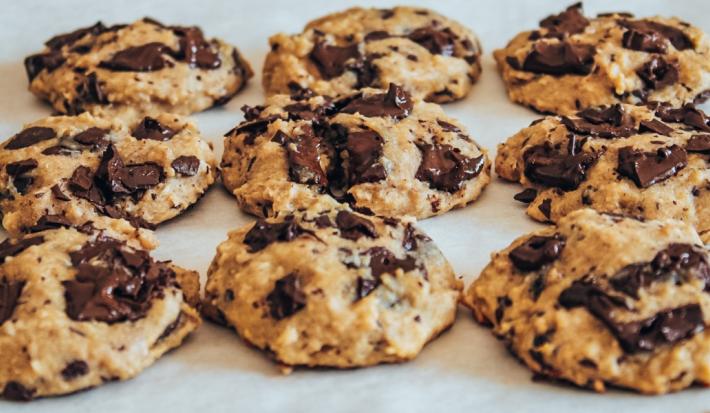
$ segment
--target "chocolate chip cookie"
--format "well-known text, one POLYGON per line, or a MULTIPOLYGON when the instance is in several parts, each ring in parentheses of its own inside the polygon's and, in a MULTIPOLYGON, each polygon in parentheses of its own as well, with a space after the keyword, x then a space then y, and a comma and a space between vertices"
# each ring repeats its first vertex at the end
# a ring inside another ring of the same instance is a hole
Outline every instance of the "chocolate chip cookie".
POLYGON ((278 362, 288 366, 323 366, 345 368, 404 361, 414 358, 425 344, 453 323, 462 284, 434 243, 407 220, 367 216, 344 209, 321 212, 304 212, 279 219, 262 220, 230 233, 228 240, 218 246, 217 253, 208 271, 204 312, 211 319, 234 328, 244 340, 265 351, 278 362))
POLYGON ((133 226, 149 228, 175 216, 196 202, 216 178, 216 162, 214 154, 192 123, 175 115, 162 114, 156 117, 146 117, 136 124, 128 125, 85 113, 78 116, 62 116, 45 118, 27 126, 0 146, 0 210, 3 214, 3 225, 9 233, 33 232, 50 227, 81 225, 89 221, 103 221, 105 217, 128 220, 133 226))
POLYGON ((130 379, 135 376, 169 350, 180 345, 186 336, 200 325, 200 317, 194 307, 199 299, 198 274, 151 258, 148 251, 139 248, 133 240, 117 238, 85 228, 78 229, 52 229, 0 242, 0 352, 4 361, 0 364, 0 393, 5 399, 28 400, 39 397, 66 394, 97 386, 109 381, 130 379))
POLYGON ((642 103, 650 101, 664 101, 676 106, 705 100, 710 94, 710 41, 703 31, 676 18, 655 17, 638 19, 627 13, 609 13, 590 18, 584 16, 581 3, 576 3, 557 15, 550 16, 541 21, 539 30, 521 32, 504 49, 496 50, 494 54, 511 100, 541 112, 567 115, 589 107, 619 103, 642 103))
POLYGON ((466 96, 481 73, 480 55, 481 47, 475 35, 462 25, 428 9, 404 7, 389 9, 373 9, 353 8, 317 19, 309 23, 301 34, 294 35, 278 34, 270 37, 271 52, 266 56, 262 81, 267 94, 288 94, 306 87, 320 94, 332 96, 344 95, 364 87, 386 88, 390 83, 400 84, 410 94, 428 101, 443 103, 460 99, 466 96))
POLYGON ((45 44, 45 50, 24 59, 31 93, 47 101, 59 112, 65 114, 76 114, 87 111, 115 116, 155 115, 166 112, 186 115, 228 102, 245 84, 252 75, 252 70, 236 48, 218 39, 206 39, 199 27, 166 26, 152 19, 145 18, 128 25, 106 26, 99 21, 95 25, 52 37, 45 44))
POLYGON ((305 208, 332 208, 341 203, 347 203, 355 208, 387 216, 413 215, 419 219, 439 214, 474 201, 490 180, 490 164, 486 151, 473 141, 459 122, 445 115, 440 106, 413 98, 399 86, 390 83, 388 90, 367 89, 336 99, 313 95, 305 91, 292 95, 277 95, 269 98, 264 106, 244 107, 246 120, 226 135, 222 167, 223 181, 245 211, 264 217, 305 208))
POLYGON ((468 290, 464 300, 479 322, 490 325, 494 332, 523 363, 540 375, 567 381, 602 392, 607 385, 656 394, 680 390, 696 383, 707 386, 710 382, 708 363, 710 356, 710 311, 710 257, 692 226, 673 220, 652 220, 644 222, 633 218, 598 213, 588 208, 573 213, 562 219, 558 224, 519 238, 509 247, 493 256, 492 261, 468 290))
POLYGON ((548 117, 535 121, 499 146, 495 169, 502 178, 520 183, 527 188, 515 198, 528 204, 527 213, 536 220, 555 222, 572 211, 585 207, 590 207, 600 211, 632 215, 649 219, 672 218, 684 221, 696 227, 704 241, 710 240, 710 120, 705 113, 690 104, 675 110, 667 104, 654 104, 650 107, 616 104, 608 107, 586 109, 572 116, 548 117))

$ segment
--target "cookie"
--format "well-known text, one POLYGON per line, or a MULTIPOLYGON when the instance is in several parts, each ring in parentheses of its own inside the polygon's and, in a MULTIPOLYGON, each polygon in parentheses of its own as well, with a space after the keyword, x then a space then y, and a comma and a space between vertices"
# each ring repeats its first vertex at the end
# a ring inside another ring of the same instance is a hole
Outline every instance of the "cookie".
POLYGON ((415 358, 424 345, 453 323, 462 284, 455 276, 451 267, 434 243, 407 220, 366 216, 344 209, 321 212, 304 212, 277 220, 262 220, 230 233, 228 239, 217 247, 217 254, 209 268, 204 308, 207 317, 236 329, 239 336, 284 365, 296 366, 348 368, 403 361, 415 358))
POLYGON ((265 60, 262 81, 267 94, 289 94, 305 88, 322 95, 335 96, 346 95, 364 87, 385 88, 391 83, 402 85, 405 90, 414 96, 428 101, 441 103, 457 100, 466 96, 481 74, 480 54, 481 49, 478 39, 472 32, 460 24, 428 9, 405 7, 397 7, 390 9, 354 8, 322 17, 309 23, 300 35, 276 34, 269 39, 271 50, 265 60))
POLYGON ((504 179, 520 183, 527 188, 515 198, 528 204, 527 213, 536 220, 555 222, 572 211, 589 206, 599 211, 631 215, 648 219, 674 218, 694 225, 705 242, 710 239, 710 118, 691 104, 675 110, 666 104, 655 104, 650 107, 616 104, 608 107, 586 109, 573 116, 547 117, 535 121, 499 146, 496 161, 496 172, 504 179))
POLYGON ((693 227, 676 220, 658 220, 640 221, 633 218, 598 213, 588 208, 570 214, 553 227, 548 227, 517 239, 506 249, 493 255, 492 260, 466 292, 465 300, 479 322, 492 326, 493 333, 504 341, 512 353, 537 374, 566 381, 601 392, 608 386, 632 389, 643 393, 656 394, 680 390, 693 384, 710 385, 710 329, 706 329, 710 322, 710 257, 693 227))
POLYGON ((591 18, 583 16, 581 3, 576 3, 557 15, 550 16, 541 21, 539 30, 521 32, 503 49, 495 50, 494 55, 511 100, 540 112, 567 115, 586 108, 617 103, 644 103, 650 101, 663 101, 676 106, 705 100, 710 94, 710 41, 702 30, 676 18, 653 17, 638 19, 627 13, 610 13, 591 18))
POLYGON ((264 106, 244 107, 246 120, 227 134, 221 167, 224 185, 233 193, 244 210, 255 215, 266 217, 307 208, 331 208, 345 202, 355 208, 386 216, 410 215, 421 218, 437 215, 474 201, 490 180, 490 164, 486 150, 477 145, 468 135, 461 123, 445 115, 440 106, 413 98, 399 86, 390 83, 388 90, 368 89, 334 100, 326 97, 304 94, 271 96, 264 106))
POLYGON ((66 394, 97 386, 109 381, 129 379, 135 376, 169 350, 179 346, 188 334, 200 325, 200 317, 194 306, 199 298, 198 274, 152 258, 131 239, 114 238, 103 232, 60 228, 7 240, 0 244, 0 354, 4 355, 0 368, 0 388, 2 397, 13 400, 28 400, 40 397, 66 394))
POLYGON ((196 202, 216 178, 216 160, 210 146, 202 140, 196 127, 190 122, 178 116, 163 114, 154 118, 148 117, 133 125, 126 125, 85 113, 78 116, 49 117, 30 124, 0 146, 0 210, 3 214, 3 226, 10 233, 32 232, 50 227, 84 224, 89 221, 102 221, 102 217, 125 219, 137 227, 152 227, 175 216, 196 202))
POLYGON ((254 73, 236 48, 218 39, 206 39, 199 27, 166 26, 152 19, 145 18, 128 25, 116 25, 108 27, 99 22, 92 26, 55 36, 47 41, 43 52, 26 57, 25 62, 30 91, 40 98, 49 102, 60 114, 76 114, 86 111, 112 116, 126 116, 129 120, 139 115, 155 115, 166 112, 186 115, 228 102, 246 83, 254 73))

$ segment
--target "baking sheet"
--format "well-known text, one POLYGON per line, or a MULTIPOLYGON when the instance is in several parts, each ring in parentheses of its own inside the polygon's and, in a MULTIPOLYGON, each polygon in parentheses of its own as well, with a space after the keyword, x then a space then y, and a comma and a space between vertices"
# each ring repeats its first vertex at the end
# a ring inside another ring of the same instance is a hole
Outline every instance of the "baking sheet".
MULTIPOLYGON (((131 381, 110 384, 71 396, 19 404, 0 401, 0 412, 203 412, 240 411, 318 412, 322 411, 367 412, 471 411, 559 412, 614 411, 633 412, 710 412, 710 391, 697 388, 666 396, 652 397, 614 390, 602 395, 564 385, 531 381, 531 372, 515 361, 487 330, 474 323, 468 311, 460 310, 456 326, 428 346, 414 362, 355 370, 298 370, 289 376, 281 376, 275 366, 260 353, 246 346, 230 331, 206 323, 179 349, 172 352, 131 381)), ((27 92, 22 58, 39 50, 43 41, 56 34, 91 24, 100 19, 109 24, 132 21, 147 15, 169 24, 200 25, 208 36, 217 36, 237 45, 258 73, 246 90, 225 107, 194 116, 206 139, 212 141, 221 156, 222 134, 243 119, 238 107, 263 101, 259 73, 268 48, 267 37, 277 32, 298 33, 309 19, 354 5, 385 7, 397 4, 391 1, 202 1, 165 0, 123 1, 58 1, 0 0, 0 136, 7 138, 19 130, 22 124, 48 115, 51 111, 27 92)), ((472 136, 493 152, 497 144, 539 116, 507 101, 490 52, 504 45, 516 32, 536 26, 539 19, 562 10, 572 1, 498 1, 409 1, 414 5, 428 6, 469 26, 480 36, 484 48, 483 75, 467 100, 445 106, 446 112, 464 122, 472 136)), ((430 234, 468 284, 479 273, 494 250, 505 247, 514 238, 539 226, 526 218, 523 207, 511 198, 520 189, 495 178, 480 200, 469 207, 419 223, 430 234)), ((200 272, 203 278, 217 246, 229 231, 254 220, 240 212, 230 195, 216 184, 195 208, 157 230, 161 245, 155 255, 200 272)), ((586 1, 585 6, 588 16, 603 11, 630 11, 639 16, 658 14, 676 15, 710 32, 710 0, 657 0, 653 1, 586 1)))

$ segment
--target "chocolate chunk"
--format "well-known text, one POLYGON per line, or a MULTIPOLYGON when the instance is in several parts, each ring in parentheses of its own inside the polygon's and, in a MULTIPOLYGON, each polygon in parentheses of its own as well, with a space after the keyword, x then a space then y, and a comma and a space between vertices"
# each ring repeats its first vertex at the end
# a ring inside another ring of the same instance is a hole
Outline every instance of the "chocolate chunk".
POLYGON ((177 174, 184 176, 193 176, 197 174, 200 164, 200 160, 195 156, 180 156, 172 161, 171 165, 177 174))
POLYGON ((163 170, 160 166, 154 163, 144 163, 131 165, 125 167, 125 174, 122 178, 123 185, 132 193, 143 189, 147 189, 157 185, 164 180, 163 170))
POLYGON ((683 123, 695 129, 701 130, 706 132, 710 132, 710 119, 702 110, 698 109, 692 104, 687 104, 682 107, 677 109, 673 108, 667 103, 661 103, 656 109, 656 115, 664 121, 669 122, 683 123))
POLYGON ((710 154, 710 135, 704 134, 698 134, 691 136, 686 145, 686 151, 690 152, 694 152, 706 154, 710 154))
POLYGON ((76 196, 87 200, 95 205, 102 205, 106 202, 100 189, 94 185, 94 175, 88 167, 82 166, 78 166, 74 171, 68 182, 68 186, 71 192, 76 196))
POLYGON ((449 28, 439 29, 432 27, 423 27, 413 31, 407 36, 409 39, 425 48, 431 53, 436 55, 453 56, 455 51, 455 43, 457 36, 449 28))
POLYGON ((373 61, 383 56, 384 55, 374 53, 359 58, 354 62, 347 65, 347 69, 355 73, 357 80, 355 87, 356 89, 373 86, 378 86, 377 81, 379 78, 379 69, 377 65, 373 61))
POLYGON ((357 44, 342 47, 326 44, 323 40, 318 40, 309 55, 309 57, 315 64, 322 76, 327 80, 337 77, 343 74, 346 68, 346 62, 352 59, 356 59, 361 56, 357 44))
POLYGON ((306 103, 294 103, 283 107, 284 110, 289 113, 289 120, 313 120, 319 117, 321 110, 315 109, 317 110, 311 109, 310 105, 306 103))
POLYGON ((670 136, 674 129, 662 122, 656 119, 650 120, 641 120, 639 127, 639 133, 645 133, 650 132, 665 136, 670 136))
POLYGON ((13 136, 6 145, 4 149, 14 150, 28 147, 43 141, 55 138, 56 134, 52 128, 44 127, 30 127, 13 136))
POLYGON ((525 167, 524 172, 525 176, 533 182, 548 186, 555 187, 568 191, 576 189, 586 178, 587 172, 597 161, 598 155, 594 153, 582 152, 572 155, 556 152, 548 142, 547 144, 534 146, 524 152, 523 157, 525 167))
POLYGON ((538 206, 538 210, 543 213, 544 216, 549 220, 551 216, 551 206, 552 200, 550 198, 543 200, 538 206))
POLYGON ((308 124, 301 127, 302 133, 292 138, 282 134, 285 142, 289 167, 289 176, 292 181, 303 184, 323 185, 327 185, 328 181, 326 175, 321 166, 319 150, 320 144, 320 139, 316 137, 312 128, 308 124))
POLYGON ((659 53, 663 54, 667 52, 667 46, 665 40, 669 41, 677 50, 684 50, 693 48, 693 44, 690 38, 681 30, 671 26, 648 20, 640 20, 636 21, 624 20, 619 23, 627 29, 622 38, 622 46, 629 49, 642 51, 652 53, 659 53))
POLYGON ((396 36, 394 36, 385 31, 380 30, 378 31, 374 31, 370 32, 365 35, 364 40, 366 42, 376 41, 394 37, 396 36))
POLYGON ((548 29, 548 32, 545 37, 552 37, 563 38, 563 37, 583 32, 585 28, 589 25, 589 21, 585 17, 582 12, 582 6, 581 2, 570 6, 564 11, 556 15, 552 15, 540 21, 540 27, 548 29))
POLYGON ((244 140, 244 144, 251 145, 254 143, 257 136, 265 133, 271 123, 279 118, 279 116, 274 115, 265 118, 251 121, 246 121, 241 123, 236 127, 226 133, 224 137, 233 136, 237 134, 246 134, 244 140))
POLYGON ((244 114, 245 121, 250 121, 258 119, 265 107, 261 105, 254 106, 244 105, 240 108, 244 114))
POLYGON ((25 160, 9 163, 6 166, 6 170, 9 176, 16 177, 26 173, 38 167, 38 161, 34 159, 25 159, 25 160))
POLYGON ((367 97, 360 96, 352 100, 340 110, 340 112, 352 114, 357 113, 366 117, 381 117, 390 116, 399 119, 409 116, 413 107, 411 97, 404 89, 397 85, 391 83, 386 93, 371 95, 367 97))
POLYGON ((6 321, 12 317, 19 298, 25 284, 25 281, 11 280, 4 277, 0 279, 0 326, 6 321))
POLYGON ((565 116, 561 118, 562 122, 569 130, 578 134, 587 135, 592 135, 607 138, 628 137, 636 132, 634 120, 624 109, 621 105, 616 104, 608 107, 592 108, 586 109, 577 113, 578 118, 570 118, 565 116))
POLYGON ((88 374, 89 370, 89 366, 85 361, 81 360, 76 360, 66 365, 66 366, 61 372, 62 377, 66 381, 70 381, 82 376, 88 374))
POLYGON ((645 152, 629 147, 624 147, 619 150, 617 172, 621 175, 632 179, 639 188, 645 188, 669 178, 675 175, 687 165, 687 152, 682 148, 676 145, 671 145, 673 146, 660 148, 655 152, 645 152))
POLYGON ((422 159, 415 176, 418 180, 429 183, 429 186, 435 189, 453 193, 459 190, 464 186, 465 182, 479 175, 483 168, 485 162, 482 155, 475 158, 470 158, 463 155, 459 149, 446 144, 423 144, 418 146, 422 154, 422 159))
POLYGON ((534 44, 532 50, 526 57, 522 66, 522 70, 535 73, 557 75, 586 75, 591 73, 594 62, 595 49, 593 45, 579 44, 573 44, 565 41, 560 43, 554 43, 538 42, 534 44))
POLYGON ((21 161, 10 163, 6 165, 6 169, 7 173, 12 179, 13 184, 18 192, 21 194, 25 194, 30 185, 34 182, 34 177, 28 176, 25 174, 33 170, 38 167, 38 162, 34 159, 27 159, 21 161))
POLYGON ((556 234, 552 236, 533 236, 517 247, 512 250, 509 254, 510 259, 517 269, 524 271, 532 271, 540 269, 543 266, 557 259, 564 249, 565 241, 561 235, 556 234))
POLYGON ((386 273, 394 275, 398 268, 405 272, 414 270, 416 266, 416 261, 413 257, 407 256, 402 259, 397 258, 391 251, 383 247, 373 247, 364 252, 362 255, 369 258, 369 266, 373 279, 359 277, 357 281, 356 290, 356 296, 358 300, 364 298, 380 285, 381 281, 381 276, 386 273))
POLYGON ((35 225, 27 229, 27 232, 32 233, 38 232, 46 230, 72 226, 72 222, 68 220, 65 216, 61 215, 53 214, 45 214, 39 219, 35 225))
POLYGON ((77 94, 74 100, 65 104, 67 112, 70 114, 75 115, 82 113, 86 110, 87 104, 105 104, 109 103, 108 99, 96 74, 93 72, 80 78, 81 80, 76 87, 77 94))
POLYGON ((118 52, 109 60, 100 62, 99 67, 115 71, 129 71, 144 72, 155 71, 172 66, 172 62, 166 59, 164 55, 171 52, 170 48, 165 44, 157 42, 152 42, 140 46, 130 47, 118 52))
POLYGON ((109 142, 106 138, 109 132, 108 130, 95 127, 92 127, 74 135, 73 140, 78 143, 85 146, 89 146, 93 149, 100 150, 102 151, 108 146, 109 142))
POLYGON ((140 140, 147 139, 162 141, 170 140, 178 131, 174 130, 169 127, 164 125, 157 120, 151 117, 145 117, 132 132, 132 136, 133 136, 140 140))
POLYGON ((8 400, 19 401, 27 401, 32 400, 37 389, 31 389, 24 386, 18 382, 14 381, 10 381, 6 383, 6 384, 2 394, 3 398, 8 400))
POLYGON ((270 244, 276 242, 288 242, 303 234, 311 232, 304 229, 292 220, 293 217, 288 217, 284 222, 276 223, 270 223, 263 220, 258 220, 245 236, 243 241, 249 248, 249 252, 254 253, 266 248, 270 244))
POLYGON ((497 307, 494 314, 495 319, 496 323, 500 323, 503 318, 505 310, 512 305, 512 301, 509 297, 505 296, 500 296, 502 297, 497 297, 497 307))
POLYGON ((660 346, 671 344, 691 337, 704 330, 704 323, 702 310, 698 304, 691 304, 675 308, 660 311, 653 316, 642 320, 623 323, 615 321, 612 315, 615 308, 624 306, 624 300, 604 292, 601 288, 586 280, 576 281, 559 295, 558 303, 565 308, 573 308, 583 306, 596 318, 604 324, 616 338, 623 350, 627 353, 633 354, 644 351, 651 351, 660 346))
POLYGON ((639 299, 638 291, 656 282, 669 281, 676 285, 695 280, 701 280, 704 284, 704 290, 710 292, 710 265, 704 251, 689 244, 673 243, 663 250, 659 251, 651 262, 643 263, 638 263, 627 265, 610 278, 610 283, 613 288, 634 298, 639 299))
POLYGON ((45 69, 50 73, 63 64, 66 60, 60 51, 51 51, 50 52, 31 55, 25 58, 24 63, 25 69, 29 82, 30 82, 45 69))
POLYGON ((302 290, 301 282, 297 274, 292 273, 277 281, 273 290, 267 295, 266 299, 271 317, 277 320, 281 320, 288 317, 305 308, 307 296, 302 290))
MULTIPOLYGON (((420 232, 411 224, 406 224, 403 235, 402 246, 405 250, 410 251, 417 250, 419 241, 426 242, 431 242, 431 238, 420 232)), ((398 222, 396 222, 391 225, 397 225, 398 222)), ((384 222, 389 225, 387 221, 384 222)))
POLYGON ((184 61, 193 67, 197 67, 203 69, 218 69, 221 65, 221 60, 218 53, 212 50, 211 45, 204 38, 202 31, 196 27, 173 27, 172 30, 179 38, 179 50, 175 57, 184 61))
POLYGON ((437 123, 444 131, 449 132, 460 133, 463 131, 458 127, 448 122, 438 119, 437 118, 437 123))
POLYGON ((538 192, 535 188, 527 188, 522 191, 514 195, 514 200, 527 204, 531 203, 536 197, 538 192))
POLYGON ((12 257, 18 255, 29 247, 41 244, 44 242, 44 237, 40 236, 14 239, 5 239, 0 245, 0 264, 4 263, 7 257, 12 257))
POLYGON ((317 227, 319 228, 323 228, 332 227, 333 225, 328 215, 319 215, 314 221, 317 227))
POLYGON ((108 29, 100 21, 92 26, 78 29, 68 33, 57 35, 45 42, 46 46, 53 50, 58 50, 65 46, 70 46, 88 35, 98 35, 107 31, 108 29))
POLYGON ((58 200, 63 201, 69 201, 70 199, 62 190, 60 186, 58 184, 54 184, 51 188, 52 195, 58 200))
POLYGON ((348 155, 348 173, 350 185, 379 181, 385 179, 386 172, 382 164, 378 162, 383 153, 384 140, 380 135, 373 131, 357 131, 348 133, 346 147, 348 155))
POLYGON ((636 72, 648 89, 659 89, 676 83, 679 79, 679 71, 677 62, 669 62, 662 58, 655 55, 651 60, 646 63, 639 69, 636 72))
POLYGON ((164 263, 154 261, 146 251, 129 248, 124 242, 103 236, 83 244, 82 248, 69 254, 73 266, 78 270, 75 279, 62 282, 65 290, 66 312, 71 319, 77 321, 97 321, 111 323, 137 320, 144 317, 151 308, 153 300, 163 296, 164 289, 175 284, 175 273, 164 263))
POLYGON ((361 237, 364 236, 371 238, 377 238, 378 236, 374 225, 371 221, 347 211, 339 211, 336 216, 336 224, 341 233, 341 237, 351 240, 356 241, 361 237))

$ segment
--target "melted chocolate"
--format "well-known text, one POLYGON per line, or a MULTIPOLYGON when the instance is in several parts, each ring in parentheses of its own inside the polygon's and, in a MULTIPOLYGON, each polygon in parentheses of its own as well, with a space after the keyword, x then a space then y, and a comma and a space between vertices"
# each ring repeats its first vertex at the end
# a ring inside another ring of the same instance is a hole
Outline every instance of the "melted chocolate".
POLYGON ((538 42, 534 44, 532 49, 525 59, 522 66, 522 70, 535 73, 557 75, 586 75, 591 73, 594 62, 595 49, 594 46, 582 44, 573 44, 565 41, 560 43, 552 43, 538 42))
POLYGON ((361 96, 349 101, 339 112, 352 114, 357 113, 366 117, 383 117, 387 116, 401 119, 408 116, 413 108, 411 97, 404 89, 399 86, 391 83, 387 92, 380 94, 376 94, 365 97, 361 96))
POLYGON ((244 242, 249 248, 249 252, 254 253, 259 251, 265 248, 272 243, 277 242, 288 242, 302 235, 310 232, 300 227, 292 218, 279 223, 272 223, 262 220, 257 221, 251 229, 246 234, 244 238, 244 242))
POLYGON ((621 175, 632 179, 639 188, 645 188, 669 178, 675 175, 687 165, 687 154, 686 150, 676 145, 671 145, 673 146, 660 148, 655 152, 645 152, 628 147, 620 148, 619 155, 617 172, 621 175))
POLYGON ((586 178, 588 170, 597 162, 598 155, 594 153, 582 152, 573 155, 569 154, 560 153, 552 148, 549 144, 533 146, 525 152, 523 156, 525 167, 524 172, 525 176, 533 182, 547 186, 559 188, 568 191, 576 189, 586 178))
POLYGON ((196 175, 199 169, 200 161, 197 157, 191 155, 189 156, 180 156, 172 161, 171 165, 177 174, 188 177, 196 175))
POLYGON ((589 21, 582 13, 582 3, 575 3, 567 8, 566 10, 556 15, 552 15, 540 21, 540 27, 548 29, 548 32, 545 37, 552 37, 563 38, 567 36, 583 32, 585 28, 589 25, 589 21))
POLYGON ((479 175, 483 168, 485 162, 482 156, 471 158, 464 156, 459 149, 445 144, 424 144, 419 146, 422 156, 422 160, 417 171, 415 176, 418 180, 429 183, 432 188, 453 193, 459 190, 464 186, 465 182, 479 175))
POLYGON ((136 127, 132 132, 132 136, 133 136, 140 140, 147 139, 161 141, 166 141, 170 139, 179 132, 164 125, 157 120, 151 117, 145 117, 136 127))
POLYGON ((346 63, 352 59, 356 59, 360 57, 360 53, 357 44, 346 46, 337 46, 326 44, 323 40, 318 40, 309 55, 309 57, 315 64, 322 76, 326 79, 330 79, 342 75, 346 69, 346 63))
POLYGON ((509 257, 515 267, 522 271, 532 271, 540 269, 543 266, 557 259, 564 249, 565 241, 563 237, 558 234, 551 236, 533 236, 514 249, 509 253, 509 257))
POLYGON ((341 237, 351 240, 356 241, 363 236, 371 238, 377 238, 378 236, 374 225, 371 221, 347 211, 339 211, 336 216, 336 226, 340 229, 341 237))
POLYGON ((115 54, 108 60, 100 62, 100 67, 114 71, 126 71, 145 72, 161 70, 166 67, 170 67, 173 63, 166 59, 165 55, 170 54, 171 50, 167 45, 157 42, 152 42, 140 46, 130 47, 120 51, 115 54))
POLYGON ((270 316, 277 320, 281 320, 290 316, 305 308, 307 297, 302 289, 301 282, 297 274, 292 273, 276 281, 274 289, 267 295, 266 299, 269 309, 270 316))
POLYGON ((659 89, 676 83, 679 79, 679 71, 677 62, 669 62, 662 58, 655 55, 651 60, 646 63, 636 72, 645 84, 648 89, 659 89))

